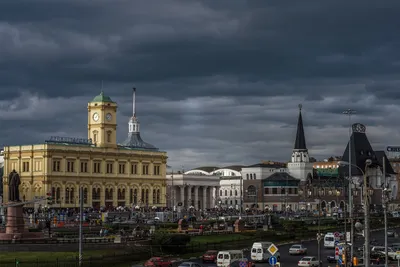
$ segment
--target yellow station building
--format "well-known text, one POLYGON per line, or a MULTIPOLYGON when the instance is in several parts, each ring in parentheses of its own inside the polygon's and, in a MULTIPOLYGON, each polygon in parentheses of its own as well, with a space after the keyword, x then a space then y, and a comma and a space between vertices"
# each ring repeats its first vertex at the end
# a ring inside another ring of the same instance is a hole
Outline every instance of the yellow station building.
POLYGON ((8 174, 14 169, 20 174, 21 182, 19 188, 21 201, 26 201, 52 194, 54 201, 53 208, 71 208, 79 206, 79 188, 83 186, 84 194, 83 198, 85 207, 115 207, 119 206, 162 207, 166 206, 166 171, 167 153, 162 151, 150 144, 143 141, 140 135, 140 125, 136 116, 135 103, 135 88, 133 94, 133 115, 128 124, 129 130, 127 139, 121 144, 117 144, 117 104, 102 92, 88 103, 88 138, 52 137, 41 144, 13 146, 4 147, 4 165, 3 190, 4 202, 8 201, 8 174))

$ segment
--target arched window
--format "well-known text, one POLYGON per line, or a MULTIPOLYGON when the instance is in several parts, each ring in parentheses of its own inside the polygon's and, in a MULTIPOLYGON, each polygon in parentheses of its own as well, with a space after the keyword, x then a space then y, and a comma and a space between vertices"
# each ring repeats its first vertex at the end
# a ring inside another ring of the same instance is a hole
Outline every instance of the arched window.
POLYGON ((133 203, 137 204, 138 200, 138 190, 136 189, 134 189, 133 194, 133 203))
POLYGON ((256 174, 254 172, 253 176, 255 180, 256 178, 256 174))
POLYGON ((98 140, 98 131, 93 131, 93 141, 95 144, 98 140))
POLYGON ((100 200, 100 188, 93 188, 92 191, 92 200, 100 200))
POLYGON ((246 174, 246 177, 248 181, 249 179, 249 174, 246 174))
POLYGON ((225 196, 227 196, 227 190, 225 190, 225 196))
POLYGON ((161 203, 161 192, 159 188, 157 191, 157 199, 156 203, 159 204, 161 203))
POLYGON ((235 190, 235 196, 238 196, 238 192, 239 191, 235 190))
POLYGON ((145 203, 148 204, 149 202, 149 189, 146 189, 145 196, 145 203))
POLYGON ((255 186, 251 185, 247 188, 247 193, 248 197, 255 197, 256 195, 256 190, 255 186))
POLYGON ((152 199, 154 205, 156 202, 156 189, 153 189, 153 194, 152 198, 153 200, 152 199))
POLYGON ((131 187, 130 192, 130 201, 128 202, 133 203, 133 190, 131 187))
POLYGON ((107 142, 110 143, 111 141, 111 133, 112 135, 111 131, 107 131, 107 142))
POLYGON ((59 191, 61 191, 60 187, 57 187, 56 192, 56 197, 55 195, 56 201, 57 203, 61 203, 60 199, 61 197, 61 192, 59 191))
POLYGON ((145 203, 145 189, 142 189, 140 201, 141 203, 145 203))
POLYGON ((251 173, 250 175, 250 180, 254 179, 253 178, 253 175, 251 173))
POLYGON ((83 190, 83 200, 84 204, 87 204, 88 202, 88 190, 89 189, 85 188, 83 190))
POLYGON ((223 194, 223 191, 221 189, 220 191, 220 196, 224 195, 223 194))
POLYGON ((230 196, 234 195, 233 194, 232 190, 230 190, 230 196))

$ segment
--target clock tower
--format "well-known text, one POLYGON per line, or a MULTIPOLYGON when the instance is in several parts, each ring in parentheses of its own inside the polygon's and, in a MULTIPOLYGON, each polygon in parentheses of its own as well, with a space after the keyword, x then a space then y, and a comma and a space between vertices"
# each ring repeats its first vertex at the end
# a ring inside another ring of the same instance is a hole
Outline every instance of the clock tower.
POLYGON ((99 95, 95 97, 92 101, 88 103, 88 137, 95 144, 99 147, 107 147, 116 148, 117 146, 116 136, 117 120, 116 122, 117 104, 108 96, 104 95, 103 90, 99 95))

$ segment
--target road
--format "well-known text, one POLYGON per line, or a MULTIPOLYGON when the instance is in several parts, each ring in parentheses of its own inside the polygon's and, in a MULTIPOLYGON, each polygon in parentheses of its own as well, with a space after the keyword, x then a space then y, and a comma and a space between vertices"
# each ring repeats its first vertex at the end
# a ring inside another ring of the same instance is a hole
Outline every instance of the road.
MULTIPOLYGON (((281 267, 297 267, 298 262, 303 256, 292 256, 288 254, 288 250, 292 244, 285 245, 279 246, 279 250, 281 257, 281 267)), ((330 266, 334 267, 336 265, 333 263, 328 263, 326 260, 327 256, 334 255, 334 249, 325 249, 323 246, 323 241, 321 241, 321 259, 323 262, 323 266, 326 267, 330 266)), ((308 256, 313 256, 317 257, 318 251, 318 246, 317 241, 306 241, 301 243, 308 249, 308 256)), ((385 237, 383 229, 383 231, 371 232, 371 241, 373 238, 377 242, 383 245, 385 237)), ((268 267, 271 266, 267 263, 257 263, 255 267, 268 267)), ((355 248, 361 246, 363 242, 363 239, 359 239, 354 243, 356 244, 355 248)), ((388 244, 397 242, 395 238, 388 237, 388 244)), ((215 264, 203 264, 204 267, 215 267, 215 264)), ((199 259, 194 261, 200 261, 199 259)), ((242 249, 241 247, 237 249, 242 249)))

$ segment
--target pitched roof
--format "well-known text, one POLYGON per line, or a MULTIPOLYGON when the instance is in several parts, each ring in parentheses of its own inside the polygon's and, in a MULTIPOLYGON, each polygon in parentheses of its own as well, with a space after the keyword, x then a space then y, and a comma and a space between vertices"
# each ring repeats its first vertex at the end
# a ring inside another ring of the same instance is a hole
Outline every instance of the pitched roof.
POLYGON ((390 162, 386 155, 385 151, 375 151, 376 156, 380 166, 383 166, 383 158, 385 158, 385 167, 386 175, 395 175, 396 173, 393 169, 391 164, 390 163, 390 162))
POLYGON ((229 169, 234 170, 239 172, 241 171, 243 167, 246 167, 243 165, 233 165, 224 167, 220 168, 222 169, 229 169))
MULTIPOLYGON (((349 162, 349 144, 351 147, 351 164, 356 166, 351 166, 352 175, 357 176, 362 176, 365 169, 366 160, 370 159, 374 165, 379 163, 376 155, 365 133, 365 126, 356 122, 352 127, 353 129, 352 134, 342 157, 342 161, 349 162)), ((348 176, 349 166, 345 165, 339 167, 339 171, 343 176, 348 176)))
POLYGON ((108 96, 104 95, 104 93, 102 90, 101 93, 95 97, 93 99, 91 102, 97 102, 110 103, 114 103, 114 101, 112 101, 112 99, 108 96))
POLYGON ((286 172, 276 172, 266 178, 262 179, 265 181, 265 180, 270 181, 299 181, 300 183, 300 179, 295 178, 286 172))
POLYGON ((307 150, 305 138, 305 136, 303 124, 301 109, 301 105, 299 105, 300 111, 299 109, 299 114, 297 128, 296 138, 294 148, 296 150, 307 150))
POLYGON ((245 168, 257 168, 255 167, 264 168, 285 168, 286 166, 286 164, 284 163, 279 163, 273 162, 275 163, 259 163, 252 165, 242 167, 245 168))
POLYGON ((157 148, 153 145, 143 141, 141 137, 139 132, 129 132, 128 135, 127 139, 120 145, 127 148, 133 148, 149 150, 158 150, 158 148, 157 148))

